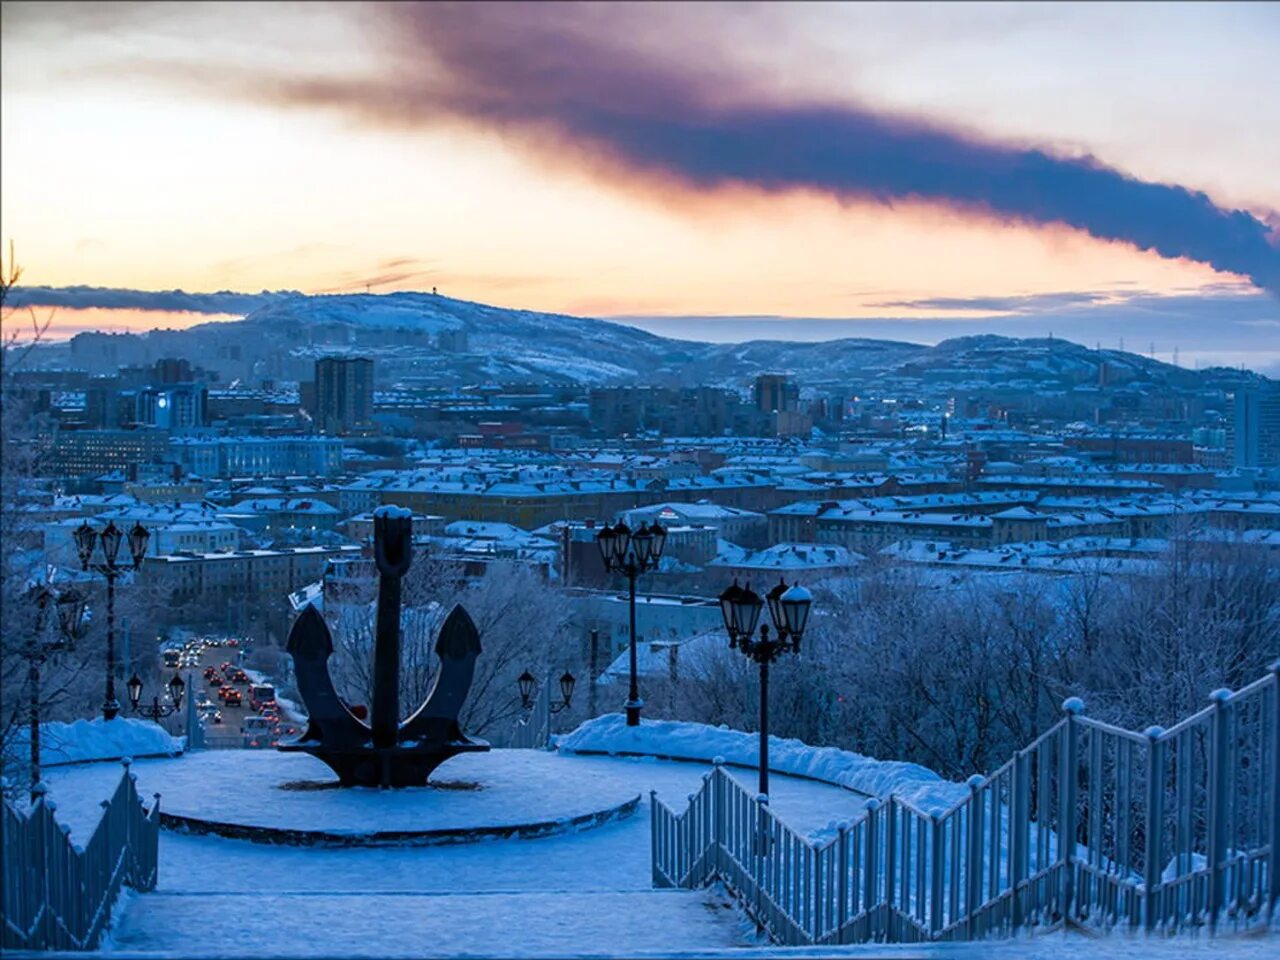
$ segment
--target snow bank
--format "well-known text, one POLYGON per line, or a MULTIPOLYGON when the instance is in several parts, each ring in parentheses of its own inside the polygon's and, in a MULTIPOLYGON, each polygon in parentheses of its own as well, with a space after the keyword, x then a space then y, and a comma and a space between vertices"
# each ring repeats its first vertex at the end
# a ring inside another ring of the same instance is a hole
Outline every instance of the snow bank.
MULTIPOLYGON (((775 772, 808 777, 879 798, 895 795, 927 813, 940 813, 968 794, 966 785, 946 781, 933 771, 912 763, 878 760, 833 747, 812 747, 798 740, 769 737, 770 769, 775 772)), ((729 763, 755 767, 758 760, 759 735, 685 721, 645 721, 638 727, 627 727, 623 714, 608 714, 589 720, 570 733, 553 737, 556 748, 565 753, 638 754, 708 762, 719 756, 729 763)))
MULTIPOLYGON (((43 766, 86 761, 119 759, 124 757, 169 756, 183 753, 185 738, 175 738, 154 722, 119 717, 107 722, 100 717, 92 720, 78 720, 70 723, 52 722, 40 724, 40 761, 43 766)), ((23 727, 14 731, 12 751, 19 757, 29 756, 29 729, 23 727)))

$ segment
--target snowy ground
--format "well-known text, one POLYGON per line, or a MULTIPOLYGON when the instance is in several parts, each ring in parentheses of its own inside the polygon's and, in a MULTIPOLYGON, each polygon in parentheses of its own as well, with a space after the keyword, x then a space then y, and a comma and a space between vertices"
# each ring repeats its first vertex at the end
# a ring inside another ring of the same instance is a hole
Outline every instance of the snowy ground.
MULTIPOLYGON (((642 806, 635 817, 592 830, 533 840, 499 840, 456 846, 416 848, 276 847, 214 837, 161 833, 159 889, 154 893, 130 897, 104 952, 119 960, 128 957, 404 957, 413 956, 736 957, 775 956, 934 957, 1070 960, 1077 958, 1262 958, 1276 955, 1275 939, 1153 942, 1117 937, 1102 941, 1059 935, 1012 943, 912 946, 869 946, 786 951, 760 946, 739 912, 717 891, 655 891, 650 886, 648 790, 678 807, 699 784, 706 765, 639 759, 551 756, 571 789, 587 796, 604 784, 642 794, 642 806)), ((772 804, 800 832, 819 834, 834 820, 852 819, 862 808, 865 798, 844 788, 774 775, 772 804)), ((93 827, 98 800, 114 786, 121 770, 115 763, 51 770, 52 790, 79 840, 93 827)), ((166 788, 194 757, 135 763, 143 795, 166 788)), ((753 774, 734 770, 733 775, 750 788, 753 774)), ((440 775, 462 778, 446 765, 440 775)))
MULTIPOLYGON (((633 777, 593 776, 590 790, 584 790, 565 764, 571 762, 552 753, 527 750, 499 750, 456 757, 440 768, 434 786, 387 791, 370 788, 339 789, 337 778, 323 762, 305 754, 280 754, 273 751, 220 750, 195 753, 178 763, 136 762, 133 768, 144 796, 160 791, 163 812, 221 823, 356 836, 380 832, 447 830, 554 822, 610 810, 638 797, 633 777)), ((63 781, 73 785, 95 775, 83 768, 63 781)))
MULTIPOLYGON (((534 840, 501 840, 447 847, 411 848, 276 847, 214 837, 161 833, 159 890, 132 898, 116 924, 111 950, 155 956, 421 956, 425 955, 522 956, 666 954, 743 946, 746 933, 739 914, 714 892, 654 891, 651 886, 648 797, 650 788, 677 807, 698 787, 707 765, 639 759, 542 756, 559 767, 564 788, 581 797, 627 790, 644 798, 635 817, 587 831, 534 840), (371 910, 386 911, 385 919, 370 923, 371 910)), ((776 775, 772 801, 780 814, 802 832, 814 832, 860 811, 864 798, 845 789, 776 775)), ((51 789, 76 841, 83 842, 96 821, 98 801, 115 785, 121 768, 115 763, 51 770, 51 789)), ((188 773, 199 754, 178 759, 135 762, 140 791, 147 796, 188 773)), ((442 777, 462 779, 458 759, 439 769, 442 777)), ((228 751, 235 759, 284 756, 228 751)))

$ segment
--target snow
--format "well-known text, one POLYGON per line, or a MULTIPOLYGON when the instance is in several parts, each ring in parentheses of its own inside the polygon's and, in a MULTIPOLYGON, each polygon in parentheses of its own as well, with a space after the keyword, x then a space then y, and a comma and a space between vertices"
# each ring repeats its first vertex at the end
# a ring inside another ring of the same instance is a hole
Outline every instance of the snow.
POLYGON ((709 910, 708 895, 681 891, 603 892, 546 892, 447 894, 340 894, 306 895, 274 893, 224 894, 197 897, 153 893, 133 903, 113 937, 117 950, 141 949, 173 953, 196 946, 208 917, 234 918, 234 936, 219 939, 217 954, 286 957, 336 956, 347 957, 489 956, 560 957, 586 949, 593 953, 630 956, 640 948, 670 956, 677 951, 723 948, 732 945, 739 933, 738 912, 726 901, 709 910))
MULTIPOLYGON (((848 956, 852 957, 1074 960, 1164 958, 1255 960, 1275 955, 1275 937, 1147 939, 1118 935, 1103 939, 1062 933, 1006 941, 781 949, 763 944, 720 890, 651 890, 648 790, 677 808, 699 785, 708 766, 643 758, 587 757, 563 753, 547 757, 564 768, 563 781, 584 794, 609 781, 643 797, 637 816, 592 830, 533 840, 509 840, 441 847, 283 847, 164 831, 161 835, 159 885, 155 893, 128 897, 103 954, 119 960, 178 956, 265 957, 513 956, 727 958, 848 956)), ((811 837, 830 819, 850 820, 863 809, 864 799, 842 788, 780 775, 774 777, 771 806, 790 826, 811 837)), ((120 766, 103 764, 51 770, 53 794, 95 805, 118 781, 120 766)), ((144 795, 176 781, 200 754, 176 758, 135 763, 144 795)), ((229 751, 231 759, 283 756, 229 751)), ((714 728, 705 728, 719 750, 726 742, 714 728)), ((752 775, 731 770, 730 774, 748 787, 752 775)))
MULTIPOLYGON (((162 792, 162 812, 214 822, 355 836, 379 832, 457 830, 478 827, 501 827, 569 820, 612 809, 636 798, 639 790, 610 776, 595 779, 588 791, 569 774, 570 762, 549 752, 525 750, 501 750, 455 757, 440 767, 433 779, 439 785, 384 791, 373 788, 338 789, 336 777, 322 761, 305 754, 280 754, 274 751, 215 750, 192 754, 181 763, 135 764, 141 790, 162 792), (329 789, 284 789, 284 784, 333 784, 329 789), (479 789, 449 789, 474 784, 479 789)), ((84 777, 70 780, 85 791, 84 777)))
MULTIPOLYGON (((114 760, 126 757, 169 756, 181 753, 184 748, 185 738, 173 737, 153 721, 121 717, 106 721, 99 717, 92 720, 77 720, 71 723, 51 722, 40 724, 40 763, 44 766, 99 760, 114 760)), ((30 751, 29 730, 25 726, 14 730, 10 748, 16 756, 27 757, 30 751)))
MULTIPOLYGON (((833 747, 813 747, 793 739, 769 738, 770 770, 810 778, 881 799, 892 795, 907 801, 926 813, 939 813, 963 799, 969 791, 965 785, 943 780, 938 774, 919 765, 896 761, 883 761, 833 747)), ((623 715, 611 714, 591 719, 570 733, 553 738, 561 753, 594 752, 609 754, 634 754, 707 761, 722 757, 726 763, 756 767, 759 748, 759 735, 685 721, 646 721, 638 727, 627 727, 623 715)))

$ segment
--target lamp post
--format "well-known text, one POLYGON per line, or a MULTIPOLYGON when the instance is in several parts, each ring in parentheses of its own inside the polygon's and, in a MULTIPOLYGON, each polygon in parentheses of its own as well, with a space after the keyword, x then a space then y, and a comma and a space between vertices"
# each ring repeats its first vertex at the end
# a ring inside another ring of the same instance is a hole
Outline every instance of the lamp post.
POLYGON ((25 651, 28 667, 30 694, 29 734, 31 794, 33 805, 38 795, 37 786, 40 781, 40 712, 42 698, 41 667, 50 654, 74 648, 74 642, 81 634, 84 621, 85 603, 83 596, 73 589, 54 591, 45 582, 31 586, 28 595, 37 608, 35 628, 25 651), (50 603, 56 607, 59 634, 56 640, 45 637, 46 618, 50 603))
MULTIPOLYGON (((567 671, 558 679, 561 693, 561 701, 556 704, 549 704, 548 709, 551 714, 557 714, 571 706, 573 692, 576 684, 576 678, 567 671)), ((534 693, 537 683, 536 679, 527 669, 517 680, 522 710, 532 710, 534 693)))
POLYGON ((656 521, 651 525, 645 523, 633 534, 624 522, 620 521, 614 526, 606 525, 597 536, 597 543, 606 571, 624 573, 629 581, 629 666, 630 679, 628 699, 625 704, 627 726, 638 726, 643 702, 639 696, 637 672, 636 583, 638 574, 657 567, 664 549, 667 531, 656 521))
POLYGON ((115 581, 124 571, 139 568, 145 554, 150 533, 139 521, 126 536, 133 565, 118 562, 119 549, 126 535, 111 521, 100 532, 86 521, 73 532, 82 569, 95 571, 103 575, 107 583, 107 664, 105 697, 102 709, 104 720, 110 720, 119 714, 120 706, 115 694, 115 654, 114 613, 115 581), (95 559, 95 553, 100 546, 101 559, 95 559))
POLYGON ((151 705, 140 706, 144 683, 135 673, 127 683, 127 691, 132 711, 157 722, 162 718, 173 714, 180 710, 186 685, 179 675, 175 674, 166 685, 170 703, 161 705, 160 696, 154 696, 151 705))
POLYGON ((748 587, 742 589, 735 580, 719 597, 720 606, 731 649, 737 649, 758 664, 760 680, 759 731, 759 793, 766 796, 769 791, 768 747, 768 685, 769 665, 785 652, 798 653, 812 603, 812 596, 808 590, 798 585, 789 587, 781 580, 763 599, 748 587), (758 639, 756 629, 762 608, 767 604, 774 630, 771 634, 768 623, 760 625, 758 639))

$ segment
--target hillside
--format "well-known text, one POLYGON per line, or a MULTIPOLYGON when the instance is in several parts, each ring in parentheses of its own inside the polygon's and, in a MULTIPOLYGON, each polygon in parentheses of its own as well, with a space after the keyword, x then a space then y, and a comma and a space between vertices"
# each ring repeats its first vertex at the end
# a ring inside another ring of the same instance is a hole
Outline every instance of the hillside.
POLYGON ((914 385, 924 394, 971 389, 1054 391, 1084 387, 1197 389, 1256 379, 1256 375, 1227 370, 1192 371, 1130 353, 1093 349, 1059 338, 1023 339, 991 335, 959 337, 931 346, 888 340, 850 338, 819 342, 764 340, 716 344, 657 336, 627 325, 595 319, 499 307, 424 293, 291 296, 265 305, 238 321, 202 324, 183 331, 155 331, 138 336, 141 356, 186 355, 219 372, 225 381, 259 378, 308 379, 316 356, 345 352, 373 356, 378 363, 378 381, 451 386, 482 382, 528 382, 570 385, 626 383, 745 386, 763 372, 791 373, 807 387, 873 389, 914 385))

